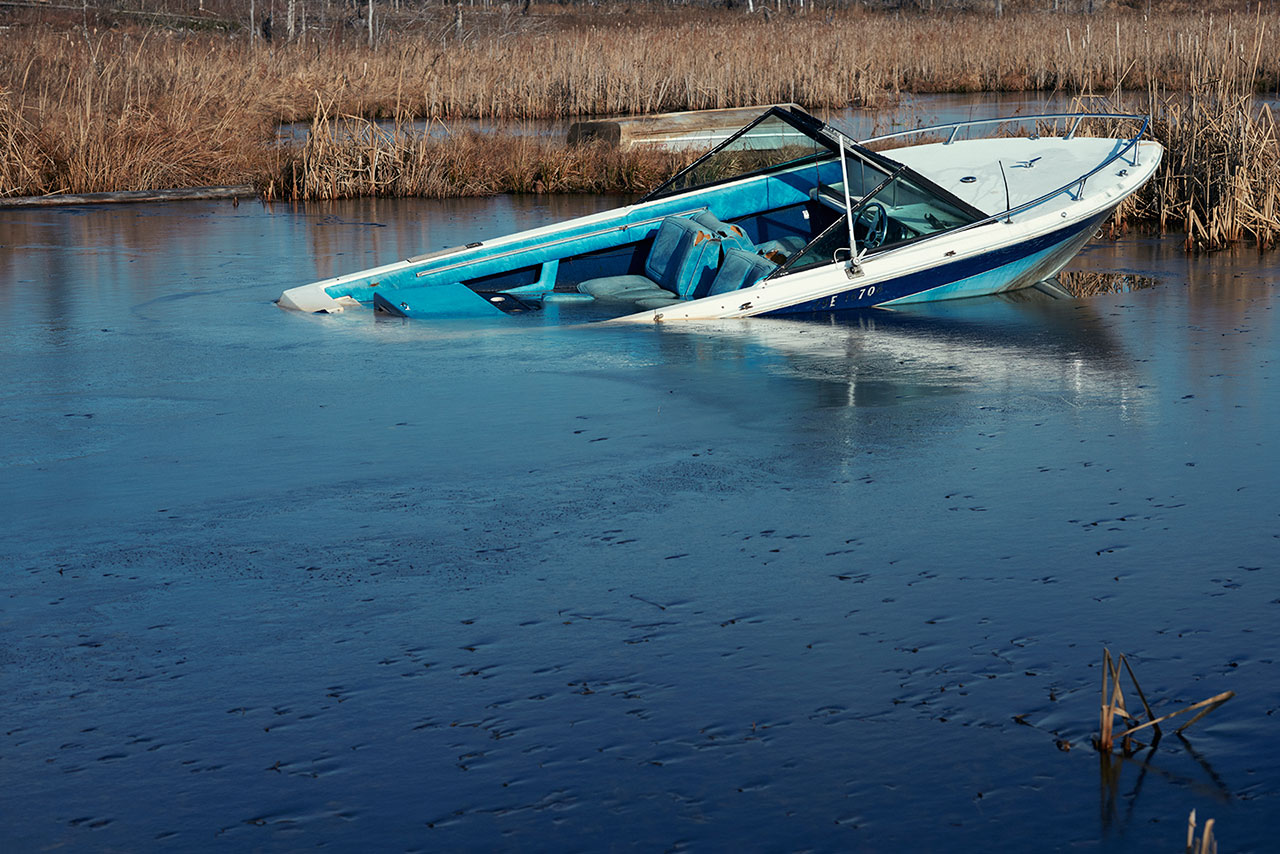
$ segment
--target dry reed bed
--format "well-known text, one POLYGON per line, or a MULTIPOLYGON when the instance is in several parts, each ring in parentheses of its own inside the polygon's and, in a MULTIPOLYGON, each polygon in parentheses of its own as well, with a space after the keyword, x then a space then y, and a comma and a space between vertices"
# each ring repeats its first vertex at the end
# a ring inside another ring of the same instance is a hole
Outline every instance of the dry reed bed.
POLYGON ((1262 248, 1274 248, 1280 238, 1280 139, 1274 114, 1268 107, 1255 108, 1248 96, 1222 90, 1190 98, 1166 98, 1155 113, 1152 133, 1166 145, 1166 158, 1159 173, 1136 200, 1138 217, 1158 222, 1162 230, 1178 230, 1186 232, 1188 248, 1217 249, 1239 240, 1250 240, 1262 248))
POLYGON ((438 198, 491 195, 509 192, 551 192, 637 193, 649 189, 694 159, 694 154, 650 149, 621 150, 602 143, 570 147, 561 142, 529 136, 496 135, 468 132, 438 137, 400 125, 388 130, 360 117, 346 116, 331 120, 323 107, 300 152, 282 151, 265 193, 293 200, 378 196, 438 198))
MULTIPOLYGON (((700 10, 633 23, 603 13, 595 26, 507 28, 459 39, 406 35, 371 51, 359 42, 335 41, 252 47, 246 39, 222 35, 115 30, 87 39, 79 33, 17 27, 0 42, 0 87, 14 92, 23 107, 45 117, 59 115, 91 93, 103 109, 123 110, 131 103, 163 105, 173 94, 195 88, 215 100, 243 103, 281 120, 310 118, 317 92, 344 113, 373 118, 408 113, 419 117, 520 119, 709 108, 793 100, 814 108, 876 104, 904 91, 1059 90, 1078 92, 1147 87, 1152 81, 1175 90, 1193 86, 1196 72, 1186 58, 1203 52, 1228 69, 1272 19, 1252 16, 1161 15, 1150 19, 1131 13, 1079 17, 1023 13, 999 19, 978 15, 888 15, 856 10, 774 18, 700 10), (92 93, 68 91, 67 81, 94 78, 92 93)), ((1241 88, 1274 89, 1280 81, 1280 55, 1270 53, 1241 88)))
POLYGON ((1134 218, 1160 223, 1161 231, 1176 230, 1186 232, 1188 249, 1215 249, 1246 239, 1263 248, 1274 248, 1280 238, 1280 144, 1274 115, 1265 107, 1255 111, 1247 98, 1237 97, 1207 104, 1171 99, 1159 107, 1152 133, 1166 145, 1166 158, 1156 178, 1146 186, 1135 201, 1134 218))
POLYGON ((1251 78, 1273 50, 1266 31, 1257 32, 1254 44, 1235 53, 1224 68, 1222 58, 1201 47, 1190 52, 1183 62, 1192 76, 1190 92, 1169 94, 1153 84, 1143 107, 1152 117, 1149 134, 1165 146, 1165 155, 1156 177, 1119 210, 1118 222, 1131 219, 1159 224, 1161 231, 1184 231, 1188 249, 1217 249, 1245 239, 1262 248, 1274 248, 1280 240, 1280 136, 1274 114, 1268 106, 1255 104, 1252 91, 1240 83, 1251 78))
POLYGON ((674 164, 657 154, 572 150, 548 141, 463 135, 436 142, 401 130, 388 136, 353 119, 337 134, 327 121, 316 122, 306 151, 284 152, 275 145, 274 122, 325 115, 526 118, 703 108, 791 100, 816 108, 881 102, 902 90, 1061 89, 1086 92, 1116 85, 1145 88, 1154 107, 1153 135, 1170 149, 1162 172, 1125 215, 1188 230, 1199 246, 1248 237, 1268 246, 1278 234, 1276 127, 1269 113, 1250 111, 1248 94, 1280 82, 1280 54, 1260 49, 1274 21, 1264 16, 1169 14, 1150 19, 1129 12, 1087 17, 1016 13, 999 20, 981 15, 895 16, 855 11, 766 19, 700 9, 625 24, 603 15, 595 25, 505 24, 495 33, 446 39, 406 36, 374 50, 338 41, 251 48, 247 41, 224 35, 125 30, 91 35, 20 26, 0 41, 0 196, 257 182, 274 195, 314 199, 369 194, 448 196, 527 190, 634 191, 653 183, 674 164))
POLYGON ((6 187, 12 192, 28 187, 39 187, 45 185, 46 165, 42 158, 41 146, 30 124, 15 107, 8 92, 0 90, 0 196, 4 196, 6 187))

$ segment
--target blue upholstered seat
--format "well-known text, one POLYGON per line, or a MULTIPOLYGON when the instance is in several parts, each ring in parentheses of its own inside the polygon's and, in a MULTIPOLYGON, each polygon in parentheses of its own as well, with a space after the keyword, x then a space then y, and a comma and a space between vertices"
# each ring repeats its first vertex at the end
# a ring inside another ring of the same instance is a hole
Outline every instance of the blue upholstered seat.
POLYGON ((579 284, 578 290, 602 300, 635 301, 642 298, 676 299, 692 297, 716 267, 719 259, 719 240, 711 230, 688 219, 668 216, 659 226, 644 266, 644 275, 613 276, 588 280, 579 284))
POLYGON ((754 285, 777 268, 775 263, 754 253, 736 249, 728 249, 725 254, 725 258, 709 290, 709 296, 730 292, 754 285))
MULTIPOLYGON (((753 252, 735 248, 730 248, 725 251, 725 257, 708 291, 708 296, 726 293, 754 285, 775 270, 777 265, 773 262, 753 252)), ((670 294, 665 297, 646 294, 634 302, 636 310, 656 310, 677 304, 681 301, 670 294)))
POLYGON ((799 235, 789 235, 755 244, 740 225, 722 222, 710 210, 706 210, 695 215, 692 220, 714 231, 722 242, 724 249, 733 248, 768 256, 780 256, 784 259, 801 250, 807 244, 807 240, 799 235))
POLYGON ((663 291, 653 280, 641 275, 619 275, 588 280, 579 284, 579 293, 588 294, 598 299, 634 299, 638 292, 663 291))
MULTIPOLYGON (((655 235, 653 245, 646 259, 644 275, 621 275, 588 280, 577 286, 580 292, 604 300, 630 303, 638 310, 656 310, 704 295, 725 293, 753 285, 771 273, 778 266, 774 261, 757 254, 756 247, 740 226, 722 222, 709 211, 703 211, 691 218, 669 217, 663 220, 655 235), (725 260, 719 262, 722 247, 725 260), (718 261, 720 266, 711 279, 718 261)), ((784 247, 793 250, 804 245, 802 238, 792 237, 762 245, 784 247)))

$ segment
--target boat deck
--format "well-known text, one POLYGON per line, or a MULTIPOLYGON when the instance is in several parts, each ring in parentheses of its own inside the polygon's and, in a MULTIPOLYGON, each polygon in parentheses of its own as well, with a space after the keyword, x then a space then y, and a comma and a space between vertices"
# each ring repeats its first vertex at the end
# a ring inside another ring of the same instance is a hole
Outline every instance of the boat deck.
MULTIPOLYGON (((1037 199, 1049 189, 1066 185, 1124 147, 1125 140, 1079 137, 1067 139, 1011 137, 998 139, 963 140, 948 144, 942 142, 887 150, 885 154, 924 175, 961 199, 991 216, 1037 199)), ((1121 170, 1130 168, 1127 159, 1090 179, 1087 188, 1093 191, 1121 184, 1121 170)), ((1048 202, 1042 212, 1065 206, 1074 200, 1064 193, 1061 199, 1048 202)), ((1143 141, 1139 146, 1139 164, 1154 147, 1158 151, 1158 144, 1143 141)))

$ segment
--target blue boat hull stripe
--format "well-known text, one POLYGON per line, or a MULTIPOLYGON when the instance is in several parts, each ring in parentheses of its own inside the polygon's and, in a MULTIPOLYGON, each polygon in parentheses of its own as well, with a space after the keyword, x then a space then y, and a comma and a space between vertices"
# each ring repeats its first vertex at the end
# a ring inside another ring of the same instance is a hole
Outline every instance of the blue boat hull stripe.
POLYGON ((855 280, 848 291, 803 302, 766 312, 764 316, 819 312, 876 306, 989 273, 1031 258, 1094 231, 1106 221, 1114 209, 1109 209, 1092 217, 1029 240, 972 257, 937 266, 884 281, 860 285, 855 280))

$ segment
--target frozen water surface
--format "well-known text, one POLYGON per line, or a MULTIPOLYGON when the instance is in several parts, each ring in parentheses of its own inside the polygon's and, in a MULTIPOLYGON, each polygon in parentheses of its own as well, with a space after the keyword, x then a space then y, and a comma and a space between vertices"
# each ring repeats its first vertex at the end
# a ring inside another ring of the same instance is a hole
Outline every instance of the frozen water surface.
POLYGON ((1181 851, 1188 811, 1214 818, 1224 851, 1271 851, 1280 829, 1280 775, 1273 738, 1280 698, 1280 542, 1277 258, 1247 251, 1188 259, 1174 240, 1135 237, 1087 249, 1075 268, 1156 277, 1159 287, 1080 301, 973 300, 889 313, 654 328, 575 325, 551 315, 436 323, 283 313, 270 300, 293 284, 599 207, 604 199, 504 199, 465 202, 373 201, 302 208, 204 203, 0 213, 0 570, 0 776, 3 850, 560 850, 1181 851), (1192 729, 1126 761, 1093 753, 1103 646, 1128 654, 1158 712, 1233 689, 1238 696, 1192 729))

